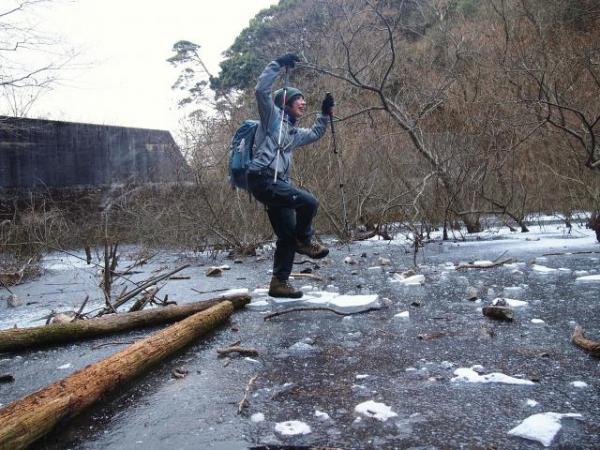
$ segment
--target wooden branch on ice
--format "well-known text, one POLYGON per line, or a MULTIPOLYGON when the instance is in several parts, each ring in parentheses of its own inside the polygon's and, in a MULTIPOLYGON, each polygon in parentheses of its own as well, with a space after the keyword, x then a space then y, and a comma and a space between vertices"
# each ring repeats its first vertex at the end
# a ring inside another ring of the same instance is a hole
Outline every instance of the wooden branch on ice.
POLYGON ((7 450, 24 449, 48 433, 58 424, 64 424, 65 420, 74 416, 95 402, 105 394, 121 384, 129 382, 145 372, 150 368, 226 321, 235 309, 231 302, 225 301, 206 310, 195 314, 122 350, 107 358, 84 368, 67 377, 21 399, 0 410, 0 448, 7 450))
POLYGON ((238 414, 241 414, 245 408, 249 406, 249 403, 248 398, 250 394, 252 387, 254 383, 257 378, 256 374, 255 376, 251 378, 246 386, 245 390, 244 395, 238 406, 238 414))
POLYGON ((275 317, 279 316, 293 312, 306 311, 326 311, 331 312, 335 314, 343 316, 347 316, 364 313, 377 310, 377 308, 369 308, 365 310, 361 311, 354 312, 348 313, 342 312, 331 308, 325 307, 295 307, 280 311, 264 316, 265 321, 275 317))
POLYGON ((585 337, 581 326, 576 326, 572 336, 571 341, 576 345, 592 355, 596 357, 600 357, 600 342, 591 340, 585 337))
POLYGON ((115 333, 132 329, 146 327, 176 321, 209 308, 226 300, 230 301, 237 309, 250 302, 250 295, 237 295, 228 297, 215 298, 210 300, 182 305, 175 305, 128 313, 111 314, 98 318, 38 327, 10 329, 0 331, 0 352, 4 352, 68 342, 115 333))
POLYGON ((225 348, 217 349, 217 353, 221 356, 225 356, 231 353, 237 353, 241 355, 253 356, 257 356, 258 352, 255 348, 247 347, 242 347, 238 345, 227 347, 225 348))

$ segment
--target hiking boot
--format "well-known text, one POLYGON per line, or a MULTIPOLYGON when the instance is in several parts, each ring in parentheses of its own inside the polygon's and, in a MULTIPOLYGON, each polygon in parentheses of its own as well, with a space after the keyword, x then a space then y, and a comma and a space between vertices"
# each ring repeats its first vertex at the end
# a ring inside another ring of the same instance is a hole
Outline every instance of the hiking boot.
POLYGON ((316 242, 311 241, 309 242, 304 242, 297 240, 296 243, 296 252, 307 256, 314 259, 319 259, 323 258, 328 255, 329 249, 322 245, 316 242))
POLYGON ((279 280, 277 277, 273 276, 271 280, 270 286, 269 290, 268 295, 272 297, 300 298, 303 296, 303 291, 297 290, 292 286, 291 286, 287 280, 283 281, 279 280))

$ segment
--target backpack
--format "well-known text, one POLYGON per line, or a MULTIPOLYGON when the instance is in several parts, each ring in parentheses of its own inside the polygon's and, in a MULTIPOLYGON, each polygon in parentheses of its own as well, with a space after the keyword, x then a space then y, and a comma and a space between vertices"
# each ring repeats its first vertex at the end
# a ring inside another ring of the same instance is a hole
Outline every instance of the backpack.
POLYGON ((236 131, 231 141, 229 152, 229 180, 232 186, 246 190, 248 189, 247 178, 247 172, 248 166, 253 156, 253 151, 255 136, 257 130, 260 122, 256 120, 245 120, 236 131))

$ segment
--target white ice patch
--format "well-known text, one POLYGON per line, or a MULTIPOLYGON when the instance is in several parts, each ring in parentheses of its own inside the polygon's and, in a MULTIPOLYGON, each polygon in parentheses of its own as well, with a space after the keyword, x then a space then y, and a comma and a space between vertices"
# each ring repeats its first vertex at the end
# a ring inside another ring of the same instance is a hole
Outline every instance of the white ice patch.
POLYGON ((600 282, 600 275, 590 275, 586 276, 583 276, 576 278, 576 282, 600 282))
POLYGON ((268 307, 269 305, 269 303, 265 300, 260 300, 254 301, 253 299, 249 305, 248 303, 248 307, 258 307, 256 308, 268 307))
POLYGON ((355 412, 356 412, 365 416, 374 418, 381 421, 386 421, 390 418, 397 416, 397 413, 393 412, 390 407, 382 403, 377 402, 370 400, 360 404, 355 407, 355 412))
POLYGON ((63 370, 68 369, 72 367, 72 364, 70 363, 66 363, 66 364, 59 366, 58 369, 63 370))
POLYGON ((532 399, 527 399, 526 402, 527 406, 534 407, 538 405, 540 403, 532 399))
POLYGON ((263 422, 265 419, 265 417, 263 413, 254 413, 256 414, 252 414, 250 418, 252 422, 256 423, 263 422))
POLYGON ((357 379, 365 379, 369 377, 369 375, 367 374, 358 374, 354 377, 357 379))
POLYGON ((520 300, 507 298, 496 298, 492 301, 492 305, 496 305, 504 300, 509 306, 514 307, 519 307, 524 306, 528 304, 528 302, 520 300))
POLYGON ((580 388, 584 388, 588 387, 588 384, 586 382, 582 381, 574 381, 569 384, 573 386, 573 387, 580 388))
MULTIPOLYGON (((249 290, 246 288, 238 288, 234 289, 230 289, 221 293, 218 297, 228 297, 238 295, 245 295, 249 293, 249 290)), ((225 266, 220 266, 223 267, 227 267, 225 266)))
POLYGON ((410 314, 409 315, 409 311, 404 311, 400 313, 394 315, 395 318, 408 319, 410 314))
POLYGON ((291 420, 293 421, 288 421, 275 424, 275 431, 283 435, 287 436, 302 435, 311 433, 311 429, 310 426, 303 422, 295 420, 291 420))
POLYGON ((573 413, 562 414, 551 412, 541 413, 530 416, 524 420, 516 427, 512 429, 507 433, 511 435, 539 442, 545 446, 550 446, 555 436, 561 428, 560 420, 565 417, 582 418, 581 414, 573 413))
POLYGON ((454 371, 455 377, 451 379, 451 382, 483 383, 498 383, 520 385, 535 385, 532 381, 512 377, 498 372, 482 375, 481 375, 474 370, 476 366, 471 367, 473 368, 459 368, 454 371))
POLYGON ((531 323, 536 324, 544 324, 545 322, 544 320, 535 318, 533 319, 531 319, 531 323))
POLYGON ((400 274, 394 274, 392 278, 391 277, 389 281, 392 283, 400 283, 404 285, 420 285, 424 284, 425 280, 425 276, 421 274, 410 276, 405 278, 400 274))
POLYGON ((256 288, 258 289, 254 289, 252 293, 256 295, 265 295, 268 293, 269 289, 265 288, 256 288))
POLYGON ((533 264, 531 268, 532 268, 533 271, 540 273, 552 273, 557 271, 557 269, 551 268, 546 266, 535 264, 533 264))
POLYGON ((329 414, 326 414, 328 413, 317 410, 315 410, 315 417, 320 420, 323 421, 329 420, 330 418, 329 414))
POLYGON ((478 260, 473 262, 473 264, 478 266, 479 267, 483 268, 492 267, 494 264, 495 263, 489 260, 478 260))
POLYGON ((314 305, 329 306, 341 312, 358 312, 373 308, 380 308, 381 306, 377 294, 361 295, 353 295, 341 294, 333 292, 317 291, 312 291, 303 297, 302 301, 309 304, 314 305))

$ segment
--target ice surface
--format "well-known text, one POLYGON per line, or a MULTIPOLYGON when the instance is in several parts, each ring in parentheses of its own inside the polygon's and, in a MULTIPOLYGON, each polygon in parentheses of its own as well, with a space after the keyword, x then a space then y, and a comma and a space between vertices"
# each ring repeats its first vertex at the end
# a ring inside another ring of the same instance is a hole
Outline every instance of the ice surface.
POLYGON ((404 311, 395 315, 393 316, 397 318, 408 319, 410 314, 409 311, 404 311))
POLYGON ((582 381, 574 381, 570 383, 573 387, 579 388, 583 388, 588 387, 588 384, 586 382, 582 381))
POLYGON ((551 412, 546 412, 532 415, 525 419, 516 427, 510 430, 508 434, 536 441, 547 447, 550 446, 555 436, 561 428, 560 422, 562 418, 567 417, 580 418, 582 414, 572 413, 563 414, 551 412))
POLYGON ((323 421, 329 420, 330 418, 329 414, 326 413, 318 410, 315 410, 315 417, 320 420, 323 421))
POLYGON ((316 291, 312 291, 306 294, 301 300, 310 305, 316 305, 332 307, 341 312, 358 312, 373 308, 380 308, 381 306, 377 294, 361 295, 338 294, 334 292, 316 291))
POLYGON ((535 400, 531 399, 527 399, 526 402, 527 406, 534 407, 538 405, 540 403, 535 400))
POLYGON ((288 436, 292 436, 302 434, 308 434, 312 431, 309 425, 303 422, 296 420, 292 420, 290 421, 282 422, 275 424, 275 431, 283 435, 288 436))
POLYGON ((540 273, 552 273, 557 271, 557 269, 551 268, 546 266, 535 264, 534 263, 531 267, 533 271, 540 273))
POLYGON ((392 278, 390 278, 390 282, 395 283, 400 283, 406 285, 420 285, 424 284, 425 280, 425 276, 421 274, 410 276, 405 278, 400 274, 394 274, 392 278))
POLYGON ((246 288, 238 288, 234 289, 230 289, 221 293, 218 297, 228 297, 238 295, 245 295, 249 293, 249 290, 246 288))
POLYGON ((254 413, 256 414, 252 414, 250 418, 252 422, 258 423, 264 421, 265 419, 265 417, 263 413, 254 413))
POLYGON ((505 298, 495 298, 492 302, 493 305, 496 305, 504 300, 509 306, 514 307, 519 307, 524 306, 528 304, 528 302, 515 299, 505 298))
POLYGON ((377 402, 370 400, 360 404, 355 407, 356 412, 365 416, 374 418, 381 421, 387 421, 389 418, 397 416, 397 413, 393 412, 390 407, 382 403, 377 402))
POLYGON ((576 282, 600 282, 600 275, 590 275, 586 276, 583 276, 576 278, 576 282))
POLYGON ((72 364, 71 363, 67 363, 62 365, 56 368, 59 368, 57 369, 63 370, 68 369, 72 367, 72 364))
POLYGON ((521 385, 534 385, 533 381, 516 378, 497 372, 484 375, 480 375, 474 370, 476 366, 471 367, 473 368, 459 368, 454 371, 455 377, 450 380, 454 382, 483 383, 497 383, 521 385))

